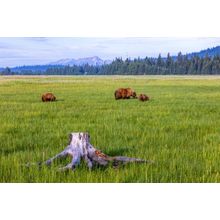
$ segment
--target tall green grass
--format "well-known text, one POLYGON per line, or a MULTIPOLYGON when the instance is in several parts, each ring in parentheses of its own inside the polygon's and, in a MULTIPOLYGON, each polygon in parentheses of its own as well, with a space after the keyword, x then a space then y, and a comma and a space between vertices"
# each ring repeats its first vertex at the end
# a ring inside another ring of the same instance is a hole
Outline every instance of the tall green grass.
POLYGON ((0 77, 0 182, 220 182, 220 78, 216 77, 195 78, 171 77, 0 77), (57 172, 58 168, 65 165, 71 159, 59 160, 49 168, 33 166, 28 168, 23 165, 29 162, 43 161, 53 156, 59 152, 67 145, 69 133, 75 131, 88 131, 91 136, 91 143, 99 149, 110 155, 121 155, 154 160, 155 164, 129 164, 116 169, 110 167, 104 168, 96 167, 90 172, 83 163, 73 172, 57 172), (145 93, 151 97, 150 102, 141 102, 136 99, 115 101, 113 93, 117 87, 132 87, 138 93, 145 93), (45 92, 53 92, 59 101, 51 103, 41 103, 41 94, 45 92))

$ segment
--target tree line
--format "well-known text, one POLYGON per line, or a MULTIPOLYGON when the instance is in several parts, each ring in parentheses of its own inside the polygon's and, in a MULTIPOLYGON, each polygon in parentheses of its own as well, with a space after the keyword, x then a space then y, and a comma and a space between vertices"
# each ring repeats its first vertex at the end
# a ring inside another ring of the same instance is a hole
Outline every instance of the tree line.
POLYGON ((128 58, 124 60, 121 58, 117 58, 110 64, 99 66, 91 66, 87 64, 82 66, 76 66, 78 65, 70 66, 50 66, 44 71, 40 70, 34 71, 28 70, 23 70, 19 72, 14 72, 8 67, 2 70, 2 74, 7 75, 13 74, 34 75, 34 74, 39 75, 43 74, 50 75, 149 75, 153 74, 164 75, 169 74, 180 75, 184 75, 191 74, 189 75, 204 74, 220 74, 220 55, 211 56, 207 55, 203 57, 197 55, 193 56, 183 55, 180 51, 177 56, 173 57, 168 53, 167 58, 164 58, 159 54, 158 58, 145 57, 144 59, 138 58, 132 60, 128 58))

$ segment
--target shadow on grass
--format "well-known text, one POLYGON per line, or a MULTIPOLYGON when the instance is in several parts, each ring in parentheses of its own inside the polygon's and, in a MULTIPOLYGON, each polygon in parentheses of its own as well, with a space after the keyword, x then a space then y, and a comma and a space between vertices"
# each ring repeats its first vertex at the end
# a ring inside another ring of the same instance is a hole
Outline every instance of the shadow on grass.
POLYGON ((125 147, 110 149, 108 149, 105 153, 110 156, 125 156, 127 155, 123 155, 129 152, 134 150, 135 147, 133 146, 129 147, 125 147))
POLYGON ((57 99, 54 101, 43 101, 45 102, 41 101, 41 102, 45 103, 49 103, 60 102, 65 101, 65 99, 57 99))
POLYGON ((27 150, 30 150, 25 147, 21 145, 22 146, 17 146, 13 148, 6 149, 2 149, 1 152, 1 154, 5 156, 9 156, 9 155, 17 153, 29 151, 27 150))

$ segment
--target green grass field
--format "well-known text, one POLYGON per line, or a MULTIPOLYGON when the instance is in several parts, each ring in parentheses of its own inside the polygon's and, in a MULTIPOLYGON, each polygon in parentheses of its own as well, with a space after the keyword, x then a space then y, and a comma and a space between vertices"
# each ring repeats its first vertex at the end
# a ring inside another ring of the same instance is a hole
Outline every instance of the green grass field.
POLYGON ((121 77, 114 76, 110 77, 0 77, 0 182, 145 182, 220 182, 220 77, 170 77, 149 76, 131 77, 127 76, 121 77), (67 164, 69 159, 59 160, 50 167, 43 167, 39 169, 36 165, 28 168, 23 165, 29 162, 43 161, 57 154, 67 146, 69 132, 88 131, 91 137, 91 143, 106 154, 128 156, 154 160, 155 164, 128 164, 117 169, 110 167, 105 168, 97 167, 90 172, 83 162, 75 171, 59 172, 58 168, 67 164), (138 93, 147 93, 152 99, 148 102, 141 102, 135 99, 115 101, 113 93, 119 87, 131 87, 138 93), (41 93, 52 91, 57 97, 58 101, 51 103, 41 103, 41 93))

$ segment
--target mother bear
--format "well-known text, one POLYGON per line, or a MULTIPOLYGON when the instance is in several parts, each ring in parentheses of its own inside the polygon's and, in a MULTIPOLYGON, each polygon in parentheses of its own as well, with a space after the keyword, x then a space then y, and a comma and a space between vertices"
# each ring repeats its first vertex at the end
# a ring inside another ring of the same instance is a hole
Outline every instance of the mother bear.
POLYGON ((129 99, 130 97, 137 98, 136 93, 135 91, 130 88, 120 88, 116 90, 114 94, 115 96, 115 98, 116 100, 121 99, 129 99))

